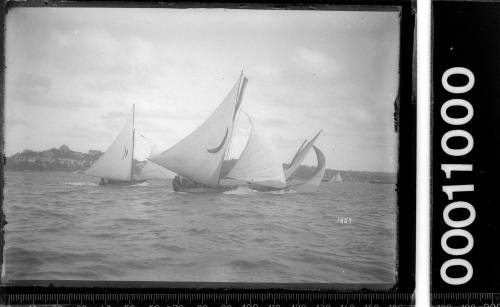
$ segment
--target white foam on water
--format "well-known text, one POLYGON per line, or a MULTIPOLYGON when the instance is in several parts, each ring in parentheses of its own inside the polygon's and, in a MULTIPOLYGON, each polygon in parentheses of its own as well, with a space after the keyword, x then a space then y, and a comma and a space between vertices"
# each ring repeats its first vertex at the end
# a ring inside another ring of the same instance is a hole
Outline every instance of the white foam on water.
POLYGON ((223 194, 228 195, 244 195, 251 194, 260 193, 259 191, 253 190, 246 186, 240 186, 236 188, 236 189, 224 192, 223 194))
POLYGON ((289 189, 285 190, 280 190, 264 192, 264 193, 271 194, 281 195, 288 194, 296 194, 301 192, 295 190, 292 188, 289 189))
POLYGON ((145 181, 146 182, 137 183, 130 186, 149 186, 149 182, 145 181))
POLYGON ((98 184, 90 182, 66 182, 63 184, 67 185, 78 186, 98 186, 98 184))
POLYGON ((280 195, 287 194, 290 192, 283 190, 278 190, 276 191, 271 191, 265 192, 263 193, 273 194, 280 195))

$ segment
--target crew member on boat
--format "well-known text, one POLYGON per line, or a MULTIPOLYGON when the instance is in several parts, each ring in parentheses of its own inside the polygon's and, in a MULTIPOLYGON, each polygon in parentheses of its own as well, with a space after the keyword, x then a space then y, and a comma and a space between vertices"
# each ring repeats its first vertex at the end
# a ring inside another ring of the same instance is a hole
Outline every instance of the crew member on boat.
POLYGON ((187 189, 198 188, 208 188, 209 186, 196 182, 186 177, 180 175, 176 175, 178 176, 175 176, 172 182, 172 186, 174 191, 179 192, 177 191, 182 191, 187 189))

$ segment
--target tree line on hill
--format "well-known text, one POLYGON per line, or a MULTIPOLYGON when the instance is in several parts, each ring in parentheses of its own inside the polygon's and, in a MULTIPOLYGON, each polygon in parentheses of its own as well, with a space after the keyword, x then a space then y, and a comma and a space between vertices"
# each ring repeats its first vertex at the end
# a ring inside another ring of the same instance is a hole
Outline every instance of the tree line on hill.
MULTIPOLYGON (((27 149, 6 159, 5 170, 25 170, 48 171, 83 171, 87 169, 102 156, 103 152, 98 150, 90 150, 86 153, 83 153, 71 150, 68 146, 64 145, 58 148, 53 148, 39 152, 27 149)), ((327 169, 324 177, 324 181, 334 181, 355 182, 389 183, 394 184, 397 179, 395 173, 381 172, 353 171, 327 169)), ((290 179, 305 179, 309 178, 315 173, 316 166, 301 165, 290 179)), ((231 159, 224 162, 222 166, 222 175, 227 174, 237 161, 237 159, 231 159)), ((133 172, 138 174, 145 161, 138 161, 134 159, 133 172)), ((284 168, 288 165, 283 164, 284 168)))

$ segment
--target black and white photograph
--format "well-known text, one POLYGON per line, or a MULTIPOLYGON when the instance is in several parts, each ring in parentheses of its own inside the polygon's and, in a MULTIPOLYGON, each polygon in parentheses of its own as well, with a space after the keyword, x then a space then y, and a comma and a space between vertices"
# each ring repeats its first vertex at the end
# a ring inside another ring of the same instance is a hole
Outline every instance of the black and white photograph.
POLYGON ((400 12, 398 8, 344 10, 340 8, 324 10, 219 8, 15 7, 6 14, 5 46, 4 165, 3 209, 6 223, 2 279, 7 281, 50 280, 353 284, 381 284, 390 289, 398 280, 398 199, 397 184, 399 164, 400 12))

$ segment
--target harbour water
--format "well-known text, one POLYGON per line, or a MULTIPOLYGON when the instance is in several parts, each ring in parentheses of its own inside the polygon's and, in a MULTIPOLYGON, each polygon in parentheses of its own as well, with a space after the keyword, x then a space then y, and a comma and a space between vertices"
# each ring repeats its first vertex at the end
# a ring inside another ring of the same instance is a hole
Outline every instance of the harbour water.
POLYGON ((7 172, 5 173, 4 208, 7 222, 5 234, 5 279, 10 280, 116 280, 171 281, 316 283, 394 283, 396 268, 396 194, 394 185, 351 182, 334 182, 322 183, 318 192, 313 194, 285 193, 260 193, 242 189, 221 194, 199 195, 172 192, 169 181, 152 181, 132 186, 97 186, 98 180, 81 174, 48 172, 7 172))

